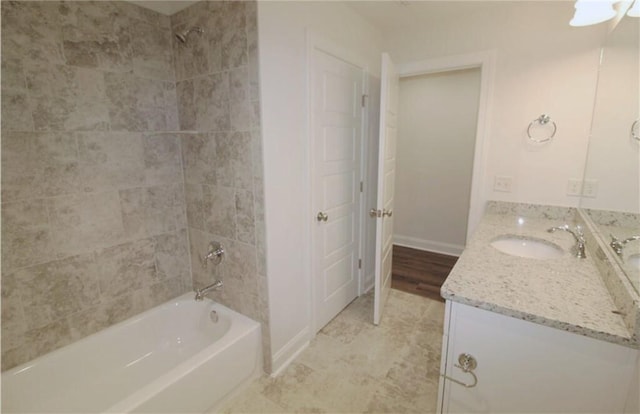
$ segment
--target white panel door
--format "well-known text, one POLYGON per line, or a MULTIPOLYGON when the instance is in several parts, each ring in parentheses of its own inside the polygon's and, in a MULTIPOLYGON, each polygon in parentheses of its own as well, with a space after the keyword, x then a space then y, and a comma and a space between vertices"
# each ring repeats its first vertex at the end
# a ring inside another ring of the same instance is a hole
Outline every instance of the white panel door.
POLYGON ((363 91, 363 70, 323 51, 314 48, 312 79, 312 99, 313 157, 312 180, 313 230, 312 260, 314 291, 314 325, 317 332, 333 318, 357 296, 359 269, 360 168, 362 124, 362 114, 361 99, 363 91))
POLYGON ((391 288, 393 233, 393 216, 396 152, 398 94, 399 86, 399 78, 398 73, 388 54, 384 53, 382 57, 380 109, 380 128, 378 174, 378 192, 377 207, 370 212, 378 221, 376 231, 376 259, 374 305, 374 324, 379 324, 382 317, 383 309, 388 297, 391 288))

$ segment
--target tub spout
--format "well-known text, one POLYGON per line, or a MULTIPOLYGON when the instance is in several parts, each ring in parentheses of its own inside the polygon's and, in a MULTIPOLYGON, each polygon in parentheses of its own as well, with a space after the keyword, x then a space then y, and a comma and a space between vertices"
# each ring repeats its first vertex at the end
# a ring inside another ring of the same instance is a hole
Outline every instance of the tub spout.
POLYGON ((196 301, 202 301, 205 295, 209 292, 214 290, 221 289, 223 286, 223 282, 219 280, 217 280, 212 284, 201 289, 196 289, 196 293, 195 298, 196 301))

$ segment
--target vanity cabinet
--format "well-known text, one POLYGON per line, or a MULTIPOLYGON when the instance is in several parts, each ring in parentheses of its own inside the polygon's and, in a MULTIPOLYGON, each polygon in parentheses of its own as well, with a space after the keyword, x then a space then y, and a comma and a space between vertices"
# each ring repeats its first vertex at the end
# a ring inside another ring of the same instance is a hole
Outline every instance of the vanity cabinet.
POLYGON ((438 411, 444 413, 486 413, 543 412, 582 413, 586 412, 619 413, 628 412, 629 398, 636 398, 632 390, 638 358, 638 350, 560 330, 447 300, 446 307, 438 407, 438 411), (478 364, 473 370, 478 382, 474 387, 466 388, 454 380, 470 385, 475 381, 472 374, 463 372, 459 360, 460 354, 469 354, 478 364))

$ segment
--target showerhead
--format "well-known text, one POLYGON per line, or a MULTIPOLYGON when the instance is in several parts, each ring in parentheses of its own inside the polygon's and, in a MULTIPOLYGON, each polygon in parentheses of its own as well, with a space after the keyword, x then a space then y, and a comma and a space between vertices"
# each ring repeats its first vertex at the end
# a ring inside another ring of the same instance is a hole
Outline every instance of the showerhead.
POLYGON ((187 41, 188 36, 191 32, 195 32, 200 34, 204 33, 204 30, 200 27, 196 26, 179 33, 175 33, 175 37, 182 43, 186 43, 187 41))

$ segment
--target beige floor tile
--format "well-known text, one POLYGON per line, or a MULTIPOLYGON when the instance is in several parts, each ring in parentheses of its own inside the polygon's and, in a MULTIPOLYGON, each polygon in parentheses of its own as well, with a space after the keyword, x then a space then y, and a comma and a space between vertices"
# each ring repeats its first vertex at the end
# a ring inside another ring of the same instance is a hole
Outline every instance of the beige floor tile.
POLYGON ((435 412, 437 398, 438 378, 444 309, 445 304, 403 292, 392 290, 380 326, 372 325, 373 305, 373 296, 371 292, 354 301, 318 333, 307 349, 277 378, 263 377, 226 404, 220 411, 224 413, 282 412, 287 413, 422 413, 435 412))

